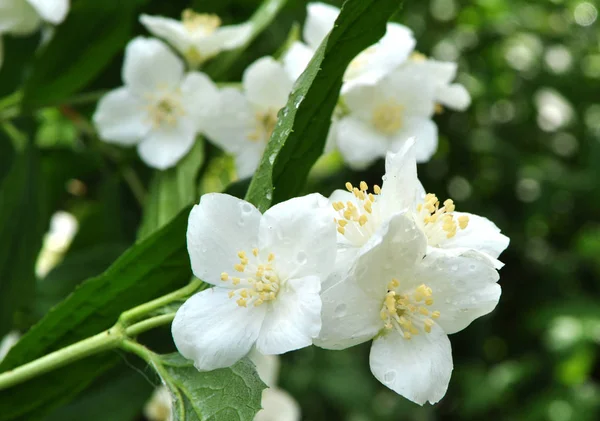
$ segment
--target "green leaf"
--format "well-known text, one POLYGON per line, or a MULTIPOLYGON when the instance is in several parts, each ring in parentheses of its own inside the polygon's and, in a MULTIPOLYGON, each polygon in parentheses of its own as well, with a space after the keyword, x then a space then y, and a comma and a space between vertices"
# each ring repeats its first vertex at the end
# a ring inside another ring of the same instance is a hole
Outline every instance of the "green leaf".
POLYGON ((46 227, 47 217, 40 178, 40 161, 36 147, 30 143, 17 159, 0 187, 0 257, 0 338, 15 326, 15 318, 34 300, 35 288, 35 275, 34 270, 36 258, 41 247, 43 235, 46 227))
POLYGON ((136 4, 132 1, 105 0, 101 1, 82 1, 74 2, 65 22, 58 26, 53 37, 41 50, 34 60, 33 67, 24 87, 23 106, 27 108, 37 107, 61 101, 85 86, 97 76, 123 48, 132 34, 132 25, 135 21, 136 4))
POLYGON ((283 6, 286 4, 287 0, 264 0, 262 4, 250 18, 249 21, 252 25, 250 34, 245 43, 234 50, 223 52, 214 60, 208 63, 202 70, 214 79, 223 80, 226 73, 233 64, 254 40, 257 36, 261 34, 265 29, 275 18, 283 6))
MULTIPOLYGON (((191 275, 185 241, 185 234, 189 209, 185 208, 170 224, 129 249, 104 274, 86 281, 66 299, 48 313, 42 320, 25 334, 0 365, 0 371, 8 370, 82 339, 86 338, 111 327, 123 311, 156 298, 186 284, 191 275)), ((31 420, 39 418, 53 408, 69 401, 95 378, 120 360, 116 353, 106 353, 85 359, 4 391, 0 395, 0 420, 31 420)))
POLYGON ((329 128, 332 114, 337 102, 344 72, 351 60, 360 52, 384 36, 387 20, 400 6, 399 0, 348 0, 344 4, 333 29, 317 50, 308 67, 295 84, 286 106, 280 111, 278 121, 257 171, 251 183, 246 198, 262 211, 268 209, 272 202, 276 203, 298 195, 301 191, 311 167, 322 153, 329 128))
POLYGON ((144 214, 141 226, 138 233, 138 238, 143 239, 166 224, 184 208, 194 203, 197 199, 197 180, 200 169, 204 161, 204 143, 201 139, 194 146, 190 153, 184 157, 176 167, 163 171, 156 172, 150 184, 147 202, 144 209, 144 214))
POLYGON ((246 358, 230 367, 207 372, 199 372, 193 365, 191 361, 187 360, 178 353, 161 356, 157 363, 161 365, 161 376, 170 389, 174 400, 173 404, 175 421, 252 421, 257 412, 261 409, 261 401, 262 391, 267 387, 259 377, 252 362, 246 358))

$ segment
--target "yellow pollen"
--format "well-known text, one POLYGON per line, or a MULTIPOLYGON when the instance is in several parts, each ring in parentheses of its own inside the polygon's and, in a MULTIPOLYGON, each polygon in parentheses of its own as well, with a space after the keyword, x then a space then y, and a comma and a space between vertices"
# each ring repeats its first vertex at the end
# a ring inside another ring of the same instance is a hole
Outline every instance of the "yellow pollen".
POLYGON ((242 298, 240 298, 235 302, 239 305, 238 306, 242 307, 246 307, 247 306, 247 302, 246 299, 242 298))
POLYGON ((246 253, 243 251, 239 251, 238 253, 238 257, 241 259, 245 259, 246 257, 246 253))
POLYGON ((231 298, 235 295, 235 291, 230 291, 228 294, 229 298, 231 298))
POLYGON ((241 278, 237 277, 233 277, 232 280, 233 285, 237 285, 241 282, 241 278))
POLYGON ((372 117, 372 123, 375 128, 384 134, 390 135, 398 131, 403 125, 404 106, 399 104, 392 100, 387 100, 389 101, 380 104, 374 109, 372 117))
POLYGON ((340 225, 337 229, 338 232, 343 235, 345 234, 345 228, 341 226, 340 225))
POLYGON ((367 186, 366 182, 362 181, 360 183, 360 190, 363 191, 367 191, 368 189, 368 184, 367 186))
POLYGON ((277 110, 272 110, 270 109, 265 112, 259 112, 255 114, 255 130, 250 134, 247 137, 249 140, 257 142, 259 141, 268 142, 273 132, 277 122, 277 110))
POLYGON ((435 311, 431 313, 431 317, 434 319, 438 318, 440 317, 440 313, 439 311, 435 311))
MULTIPOLYGON (((370 201, 364 204, 364 208, 368 213, 372 213, 372 206, 370 201)), ((364 214, 363 216, 365 216, 364 214)))
POLYGON ((182 13, 182 22, 187 31, 193 31, 200 30, 207 35, 213 33, 221 24, 220 18, 216 15, 204 14, 200 14, 195 12, 191 9, 185 9, 182 13))
POLYGON ((376 195, 377 195, 381 194, 381 190, 380 186, 376 185, 375 184, 373 190, 376 195))
POLYGON ((148 95, 148 99, 152 105, 147 105, 147 110, 150 122, 154 128, 158 128, 162 126, 174 126, 180 118, 186 114, 181 104, 181 91, 176 91, 174 92, 167 92, 160 94, 159 99, 152 95, 148 95))
POLYGON ((469 221, 469 217, 465 215, 463 215, 458 218, 459 227, 462 229, 466 229, 468 225, 469 221))
POLYGON ((229 275, 225 272, 222 272, 220 277, 222 281, 227 281, 229 279, 229 275))
POLYGON ((345 227, 347 225, 348 221, 346 220, 339 220, 338 223, 340 227, 345 227))
POLYGON ((258 250, 259 252, 258 248, 254 248, 252 251, 252 253, 256 258, 258 255, 258 250))
POLYGON ((361 215, 358 222, 359 222, 360 226, 364 226, 367 222, 368 220, 367 216, 363 214, 364 215, 361 215))
POLYGON ((427 60, 427 56, 422 53, 418 52, 419 51, 415 51, 410 55, 409 59, 416 62, 420 62, 425 61, 427 60))
POLYGON ((275 257, 273 253, 270 253, 268 256, 268 261, 271 262, 273 261, 275 257))
POLYGON ((346 182, 345 186, 348 191, 351 192, 353 191, 353 187, 351 183, 350 182, 346 182))
POLYGON ((437 197, 433 194, 427 194, 424 199, 423 203, 418 204, 416 209, 422 219, 424 229, 429 239, 429 244, 435 246, 444 239, 449 239, 454 237, 459 229, 465 229, 468 224, 468 216, 465 215, 455 218, 453 213, 456 208, 452 199, 445 200, 440 208, 440 203, 437 197))

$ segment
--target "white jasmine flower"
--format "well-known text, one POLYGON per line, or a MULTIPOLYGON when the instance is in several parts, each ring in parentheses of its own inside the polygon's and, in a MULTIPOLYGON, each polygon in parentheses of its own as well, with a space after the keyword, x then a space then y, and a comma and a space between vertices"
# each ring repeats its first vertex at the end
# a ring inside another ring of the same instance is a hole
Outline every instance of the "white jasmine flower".
POLYGON ((78 223, 76 218, 70 213, 63 211, 58 211, 53 214, 50 221, 50 228, 44 237, 43 245, 36 262, 35 272, 38 277, 42 278, 48 274, 50 270, 56 266, 62 259, 73 239, 78 229, 78 223))
POLYGON ((11 331, 3 337, 0 341, 0 363, 4 359, 12 347, 17 343, 20 338, 21 334, 17 331, 11 331))
POLYGON ((499 269, 503 264, 496 259, 509 244, 509 240, 494 223, 483 217, 473 214, 455 211, 455 206, 452 200, 447 198, 442 204, 434 194, 425 194, 422 186, 418 179, 415 154, 417 150, 414 139, 409 139, 398 153, 388 153, 386 159, 386 172, 382 186, 374 186, 373 193, 369 193, 367 184, 362 181, 358 187, 354 187, 349 183, 345 184, 348 191, 336 190, 329 199, 335 213, 339 241, 341 248, 339 259, 341 266, 353 260, 360 249, 364 247, 386 222, 396 214, 405 212, 425 235, 428 246, 455 255, 469 249, 478 251, 488 258, 489 262, 499 269))
MULTIPOLYGON (((415 46, 415 42, 412 32, 404 26, 394 23, 387 23, 386 33, 380 41, 360 53, 350 64, 344 75, 344 84, 341 92, 345 92, 356 86, 365 84, 371 85, 377 82, 405 61, 415 46)), ((303 37, 306 43, 295 42, 284 56, 284 65, 294 80, 303 72, 315 51, 332 28, 341 10, 333 6, 323 3, 316 2, 307 4, 307 16, 303 31, 303 37)))
MULTIPOLYGON (((44 21, 54 24, 60 24, 65 18, 69 10, 70 0, 0 0, 0 35, 5 33, 13 35, 22 36, 28 35, 38 30, 44 21)), ((1 37, 0 39, 0 66, 2 65, 3 57, 3 45, 1 37)))
POLYGON ((435 89, 435 99, 439 105, 447 107, 454 110, 463 111, 468 108, 471 102, 471 96, 463 85, 456 83, 452 83, 456 76, 458 67, 456 63, 450 62, 442 62, 427 57, 419 53, 413 53, 410 60, 408 60, 401 66, 413 73, 420 74, 432 79, 435 89))
POLYGON ((183 10, 181 21, 158 16, 141 15, 140 21, 150 33, 165 40, 183 55, 191 67, 195 68, 222 51, 234 49, 240 46, 247 40, 251 33, 251 23, 246 23, 238 25, 221 26, 221 19, 217 15, 201 14, 197 13, 190 9, 183 10))
POLYGON ((323 290, 323 327, 317 345, 331 349, 341 349, 374 339, 370 354, 370 369, 378 380, 397 393, 418 404, 438 402, 445 395, 453 367, 450 342, 447 335, 460 331, 477 318, 492 311, 498 302, 501 291, 497 282, 498 274, 486 257, 474 251, 466 251, 452 256, 437 249, 428 250, 426 236, 413 219, 404 214, 396 214, 386 222, 369 240, 339 282, 323 290))
POLYGON ((410 67, 402 66, 376 84, 358 86, 347 92, 341 99, 346 108, 346 114, 338 121, 336 132, 337 145, 344 159, 352 168, 363 169, 380 157, 384 157, 388 151, 398 151, 408 139, 414 136, 417 140, 416 158, 418 162, 427 162, 437 149, 438 139, 437 125, 432 121, 435 108, 436 85, 432 79, 410 67))
POLYGON ((197 134, 202 130, 205 119, 203 117, 210 106, 215 102, 218 90, 212 81, 204 73, 194 72, 184 73, 183 62, 160 40, 138 37, 129 43, 126 49, 122 75, 125 86, 111 91, 100 100, 93 118, 101 138, 106 141, 126 146, 137 145, 138 152, 143 161, 154 168, 165 169, 174 166, 192 147, 197 134))
POLYGON ((216 287, 198 293, 186 301, 176 314, 172 327, 175 344, 182 355, 192 360, 199 370, 210 370, 229 366, 247 354, 254 345, 259 352, 265 354, 280 354, 311 345, 320 330, 320 283, 329 273, 335 259, 335 230, 331 221, 331 214, 321 206, 321 195, 311 195, 292 199, 274 206, 262 215, 252 204, 225 194, 206 194, 190 213, 187 235, 188 249, 194 275, 216 287))
POLYGON ((173 421, 172 408, 172 398, 167 386, 161 385, 155 389, 151 397, 145 405, 143 411, 146 418, 150 421, 173 421))
POLYGON ((235 156, 236 167, 239 178, 244 178, 252 175, 258 166, 265 148, 276 125, 278 112, 286 103, 292 88, 293 82, 287 74, 280 63, 270 57, 263 57, 254 62, 245 70, 242 80, 242 92, 234 88, 225 88, 220 91, 218 100, 211 110, 210 117, 207 122, 206 133, 211 140, 228 152, 235 156))

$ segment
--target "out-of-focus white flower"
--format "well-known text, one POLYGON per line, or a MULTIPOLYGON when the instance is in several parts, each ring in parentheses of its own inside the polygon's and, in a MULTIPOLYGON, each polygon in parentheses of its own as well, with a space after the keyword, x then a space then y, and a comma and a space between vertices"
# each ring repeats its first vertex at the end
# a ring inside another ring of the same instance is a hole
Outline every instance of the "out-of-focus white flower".
POLYGON ((463 111, 468 108, 471 102, 471 98, 469 93, 463 85, 456 83, 452 83, 456 76, 458 67, 456 63, 439 61, 427 57, 419 53, 413 53, 410 58, 401 66, 409 72, 420 74, 427 78, 430 78, 435 88, 434 97, 438 104, 454 110, 463 111))
POLYGON ((44 238, 43 245, 36 263, 36 274, 40 279, 48 274, 48 272, 58 264, 71 243, 78 229, 78 224, 77 220, 72 214, 62 211, 58 211, 52 215, 50 222, 50 229, 44 238))
POLYGON ((253 421, 299 421, 301 412, 298 403, 285 391, 276 387, 280 364, 278 355, 264 355, 253 349, 248 356, 252 360, 256 367, 258 375, 268 387, 263 391, 261 402, 263 409, 259 411, 253 421))
POLYGON ((205 130, 209 138, 216 144, 235 156, 236 167, 239 178, 249 177, 257 168, 265 148, 270 138, 277 121, 277 112, 286 104, 288 96, 292 89, 293 82, 284 70, 282 65, 271 57, 263 57, 254 62, 245 70, 242 81, 243 91, 232 88, 225 88, 220 91, 218 101, 211 109, 205 130))
POLYGON ((417 227, 425 236, 429 248, 436 248, 451 255, 457 255, 466 250, 475 250, 486 256, 495 267, 499 268, 503 265, 497 259, 509 244, 509 240, 494 223, 483 217, 468 213, 456 212, 454 203, 450 198, 441 204, 434 194, 426 194, 418 179, 415 155, 416 147, 413 139, 409 139, 398 153, 388 153, 386 159, 386 171, 382 187, 374 186, 373 193, 369 193, 367 184, 362 181, 358 187, 354 187, 348 182, 346 186, 348 191, 336 190, 329 199, 335 213, 336 222, 338 226, 338 241, 341 245, 337 265, 346 265, 355 260, 357 253, 368 244, 381 228, 396 214, 404 213, 413 220, 417 227))
MULTIPOLYGON (((7 34, 22 36, 28 35, 39 29, 43 21, 53 24, 59 24, 64 20, 69 10, 70 0, 0 0, 0 35, 7 34)), ((0 37, 0 68, 3 61, 3 47, 2 40, 0 37)))
POLYGON ((414 220, 406 214, 398 213, 386 221, 371 237, 361 249, 354 262, 342 272, 339 281, 323 290, 322 331, 315 344, 330 349, 342 349, 373 339, 370 356, 371 371, 378 380, 397 393, 418 404, 435 403, 443 397, 447 389, 453 367, 450 342, 447 335, 462 330, 477 318, 492 311, 498 302, 501 291, 497 283, 498 274, 487 257, 469 249, 453 256, 438 249, 428 249, 427 237, 414 220))
POLYGON ((234 49, 245 43, 251 33, 251 23, 246 23, 238 25, 221 26, 221 19, 217 15, 201 14, 197 13, 190 9, 183 10, 181 21, 158 16, 141 15, 140 21, 150 33, 165 40, 182 54, 186 59, 191 67, 195 68, 222 51, 234 49))
MULTIPOLYGON (((407 28, 397 23, 388 23, 386 33, 380 41, 360 53, 350 64, 344 75, 344 84, 341 92, 345 92, 356 86, 363 85, 373 85, 405 61, 415 46, 415 42, 412 32, 407 28)), ((307 4, 307 18, 303 30, 303 37, 306 43, 297 42, 292 45, 283 58, 286 69, 294 80, 303 72, 315 51, 332 28, 339 14, 340 10, 330 5, 318 2, 307 4)))
POLYGON ((431 77, 417 71, 412 67, 401 66, 376 84, 357 86, 341 97, 347 113, 336 123, 336 136, 337 145, 344 159, 352 168, 363 169, 378 158, 385 156, 388 151, 398 151, 410 137, 415 137, 417 141, 416 157, 418 162, 427 162, 437 149, 438 139, 438 129, 432 119, 435 109, 436 85, 431 77))
POLYGON ((17 343, 21 336, 18 331, 12 331, 5 335, 0 342, 0 363, 4 359, 12 347, 17 343))
POLYGON ((104 141, 127 146, 137 145, 138 152, 143 161, 154 168, 165 169, 174 166, 192 147, 197 134, 202 131, 206 120, 205 116, 207 111, 217 101, 218 89, 208 76, 199 72, 184 73, 184 64, 161 40, 138 37, 129 43, 126 49, 122 75, 125 86, 111 91, 100 100, 93 119, 101 137, 104 141))
POLYGON ((171 328, 175 343, 181 355, 194 361, 196 368, 203 371, 230 366, 246 355, 254 345, 261 354, 280 354, 311 345, 321 326, 320 314, 321 308, 320 292, 322 280, 328 276, 335 260, 336 248, 335 228, 331 221, 331 215, 323 206, 324 197, 315 194, 292 199, 274 206, 262 215, 252 204, 225 194, 206 194, 191 212, 187 232, 187 243, 193 272, 198 278, 216 286, 198 293, 186 301, 176 314, 171 328))
POLYGON ((172 399, 169 391, 167 387, 162 385, 155 389, 150 399, 143 408, 144 416, 150 421, 173 421, 172 410, 172 399))

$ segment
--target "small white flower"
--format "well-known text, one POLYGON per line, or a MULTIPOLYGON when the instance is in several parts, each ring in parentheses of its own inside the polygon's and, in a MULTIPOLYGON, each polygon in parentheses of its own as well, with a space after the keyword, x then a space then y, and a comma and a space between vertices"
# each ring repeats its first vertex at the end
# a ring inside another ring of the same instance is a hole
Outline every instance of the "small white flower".
POLYGON ((222 51, 234 49, 240 46, 247 40, 251 33, 251 23, 246 23, 238 25, 221 26, 221 19, 217 15, 199 14, 190 9, 183 10, 181 21, 158 16, 141 15, 140 21, 150 33, 165 40, 181 53, 186 59, 191 67, 195 68, 222 51))
POLYGON ((220 91, 218 102, 211 108, 210 116, 207 120, 206 133, 211 140, 225 150, 235 156, 236 167, 239 178, 244 178, 252 175, 258 166, 265 148, 277 123, 277 113, 286 103, 292 88, 293 82, 286 73, 281 64, 271 57, 263 57, 251 64, 244 72, 242 81, 243 93, 234 88, 225 88, 220 91))
POLYGON ((50 228, 44 237, 43 245, 38 256, 36 263, 35 271, 38 278, 42 278, 48 274, 62 259, 73 239, 78 229, 78 220, 71 214, 64 211, 58 211, 53 214, 50 221, 50 228))
POLYGON ((164 169, 174 166, 191 149, 197 135, 203 127, 207 110, 215 103, 218 91, 215 85, 205 74, 198 72, 190 72, 184 75, 184 66, 180 59, 160 40, 138 37, 131 41, 126 49, 122 75, 125 86, 110 92, 100 100, 93 119, 101 138, 107 142, 115 143, 127 146, 137 145, 139 154, 144 162, 155 168, 164 169))
POLYGON ((367 184, 362 181, 358 187, 354 187, 349 183, 345 184, 348 191, 336 190, 329 199, 335 213, 339 241, 342 246, 338 264, 344 265, 353 260, 360 249, 364 247, 386 222, 396 214, 405 212, 425 235, 429 247, 438 249, 446 253, 455 255, 470 249, 480 252, 489 259, 490 263, 499 268, 503 265, 496 259, 509 244, 509 240, 494 223, 483 217, 469 213, 457 212, 451 198, 441 203, 434 194, 426 194, 418 179, 415 155, 416 151, 415 140, 409 139, 398 153, 388 153, 386 159, 386 172, 382 187, 374 186, 373 193, 369 193, 367 184))
POLYGON ((409 137, 417 138, 417 162, 427 162, 437 149, 438 139, 438 129, 432 118, 435 108, 436 85, 432 78, 409 67, 401 66, 376 84, 358 86, 347 92, 341 99, 346 108, 346 114, 337 122, 336 135, 337 145, 345 161, 353 168, 363 169, 380 157, 384 157, 388 151, 398 151, 409 137))
POLYGON ((198 293, 186 301, 176 314, 172 327, 175 344, 182 355, 192 360, 198 370, 211 370, 231 365, 247 354, 254 345, 261 354, 280 354, 311 345, 320 330, 321 301, 319 296, 321 282, 329 273, 335 259, 335 231, 330 214, 322 206, 323 197, 317 194, 292 199, 274 206, 262 215, 252 204, 225 194, 206 194, 190 213, 187 235, 188 250, 194 275, 216 287, 198 293))
POLYGON ((426 237, 411 217, 397 213, 373 235, 358 254, 354 263, 342 276, 340 281, 325 289, 322 294, 323 306, 323 327, 317 345, 331 349, 341 349, 374 339, 370 354, 370 369, 378 380, 397 393, 418 404, 438 402, 445 395, 453 367, 450 342, 447 335, 460 331, 477 318, 492 311, 498 302, 501 290, 497 282, 498 274, 486 257, 474 251, 465 251, 456 255, 450 255, 437 249, 428 250, 426 237))
MULTIPOLYGON (((28 35, 39 29, 43 21, 53 24, 59 24, 64 20, 69 10, 70 0, 2 0, 0 3, 0 35, 5 33, 20 36, 28 35)), ((3 45, 1 37, 0 39, 0 66, 2 65, 3 57, 3 45)))
MULTIPOLYGON (((415 42, 412 32, 404 26, 394 23, 388 23, 386 33, 380 41, 360 53, 350 64, 344 75, 344 84, 341 92, 345 92, 356 86, 363 85, 373 85, 405 61, 415 46, 415 42)), ((339 14, 340 10, 333 6, 318 2, 307 4, 307 18, 303 30, 303 37, 306 43, 297 42, 292 45, 283 58, 286 69, 294 80, 303 72, 315 51, 332 28, 339 14)))
POLYGON ((151 397, 145 405, 143 411, 146 418, 150 421, 173 421, 172 410, 172 398, 168 388, 166 386, 162 385, 155 389, 151 397))

